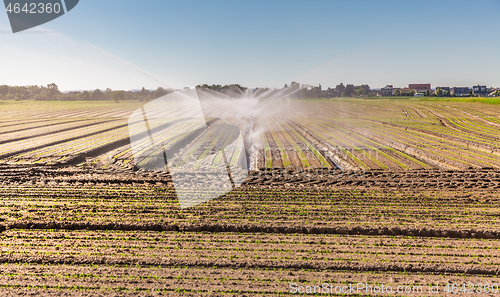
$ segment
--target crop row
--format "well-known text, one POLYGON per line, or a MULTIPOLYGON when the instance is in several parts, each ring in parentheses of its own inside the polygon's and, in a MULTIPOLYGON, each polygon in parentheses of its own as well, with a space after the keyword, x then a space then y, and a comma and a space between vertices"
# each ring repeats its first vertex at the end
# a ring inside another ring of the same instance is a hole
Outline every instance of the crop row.
POLYGON ((311 245, 311 249, 329 247, 345 247, 377 250, 378 247, 387 248, 400 248, 430 250, 437 251, 448 250, 444 252, 475 250, 479 253, 490 254, 500 250, 500 246, 492 245, 493 240, 469 238, 458 239, 448 238, 427 238, 416 242, 415 237, 407 236, 384 236, 325 234, 279 234, 257 233, 251 234, 218 232, 212 234, 175 231, 168 232, 164 231, 155 233, 138 231, 110 230, 91 230, 87 229, 79 230, 49 229, 10 229, 3 234, 7 245, 15 246, 15 243, 7 243, 7 241, 18 240, 25 241, 29 244, 40 240, 46 245, 58 245, 57 240, 69 240, 83 241, 88 248, 88 242, 97 242, 97 245, 112 246, 112 242, 119 247, 126 243, 132 245, 138 245, 153 246, 153 244, 169 244, 176 247, 185 243, 190 243, 205 247, 211 243, 233 245, 240 246, 244 244, 255 244, 263 246, 274 245, 280 246, 297 245, 304 247, 311 245), (44 242, 48 240, 54 240, 52 244, 44 242))

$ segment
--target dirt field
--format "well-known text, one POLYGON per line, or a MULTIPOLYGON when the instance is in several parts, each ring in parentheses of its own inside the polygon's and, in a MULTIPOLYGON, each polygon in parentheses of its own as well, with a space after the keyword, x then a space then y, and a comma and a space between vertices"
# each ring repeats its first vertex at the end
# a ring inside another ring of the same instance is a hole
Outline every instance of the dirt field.
MULTIPOLYGON (((414 291, 393 294, 399 296, 447 296, 446 284, 497 284, 500 270, 500 195, 500 130, 499 105, 476 102, 450 102, 415 100, 352 100, 330 102, 312 101, 299 115, 256 121, 254 131, 266 126, 256 142, 255 165, 242 186, 220 197, 192 208, 179 209, 173 184, 167 172, 148 172, 135 169, 128 139, 127 117, 139 104, 82 107, 78 102, 51 108, 49 103, 41 103, 39 109, 13 104, 0 107, 4 115, 0 120, 0 219, 1 238, 0 269, 0 295, 87 296, 246 296, 292 295, 292 288, 328 285, 340 288, 359 284, 408 288, 414 291), (439 294, 428 293, 426 289, 439 284, 439 294), (310 114, 317 109, 325 110, 320 114, 310 114)), ((381 295, 360 291, 352 296, 381 295)), ((479 296, 497 295, 485 292, 484 285, 479 296)), ((457 295, 472 295, 457 288, 457 295)))

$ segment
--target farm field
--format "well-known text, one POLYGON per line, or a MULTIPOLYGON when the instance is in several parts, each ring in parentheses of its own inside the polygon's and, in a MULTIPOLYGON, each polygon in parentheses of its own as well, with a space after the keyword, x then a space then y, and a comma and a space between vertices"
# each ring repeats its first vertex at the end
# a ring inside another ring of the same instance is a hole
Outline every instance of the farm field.
MULTIPOLYGON (((188 209, 180 209, 169 173, 137 170, 129 138, 135 128, 129 126, 129 115, 144 103, 48 102, 22 102, 0 103, 0 260, 0 295, 89 296, 259 296, 292 295, 289 285, 320 286, 324 283, 340 286, 362 284, 413 287, 452 283, 497 284, 500 270, 500 138, 500 105, 469 101, 411 99, 338 99, 289 102, 278 111, 269 108, 243 125, 232 118, 208 118, 211 125, 231 123, 247 131, 245 142, 251 148, 243 148, 240 143, 228 150, 228 165, 241 162, 246 149, 250 173, 241 186, 218 198, 188 209)), ((219 154, 212 155, 201 146, 207 135, 190 133, 193 123, 174 122, 166 128, 152 123, 150 135, 137 134, 146 149, 149 137, 160 140, 167 147, 189 142, 193 149, 180 152, 178 157, 195 161, 196 166, 214 166, 225 161, 219 154)), ((212 137, 216 143, 228 143, 226 126, 212 137)), ((423 296, 415 292, 396 295, 423 296)), ((362 292, 358 296, 375 295, 362 292)), ((460 291, 457 295, 471 295, 460 291)))
MULTIPOLYGON (((230 123, 251 131, 252 147, 249 160, 251 169, 294 168, 307 170, 313 168, 336 168, 344 171, 373 170, 405 171, 416 169, 430 169, 461 170, 471 168, 500 168, 500 108, 495 104, 486 104, 479 102, 429 101, 414 99, 391 100, 387 99, 332 99, 328 100, 304 100, 285 105, 277 113, 275 109, 266 110, 254 118, 251 126, 239 124, 231 118, 222 119, 210 118, 209 124, 213 125, 230 123)), ((2 103, 2 117, 0 121, 0 160, 1 164, 87 165, 129 170, 135 166, 129 137, 134 131, 127 121, 132 111, 140 107, 139 103, 116 104, 104 103, 89 103, 88 107, 79 102, 59 103, 41 103, 39 108, 34 107, 35 103, 2 103)), ((196 127, 193 123, 172 121, 170 127, 153 130, 154 138, 166 144, 181 142, 183 137, 191 140, 193 144, 203 143, 203 135, 192 135, 188 132, 196 127)), ((194 145, 195 156, 188 152, 190 158, 202 160, 208 153, 194 145)), ((241 158, 242 148, 232 150, 229 160, 235 162, 241 158)), ((214 141, 224 142, 225 129, 221 131, 214 141)), ((145 143, 149 142, 148 135, 140 135, 145 143)), ((220 156, 215 156, 210 162, 220 162, 220 156)), ((177 115, 174 109, 170 115, 174 120, 177 115)))

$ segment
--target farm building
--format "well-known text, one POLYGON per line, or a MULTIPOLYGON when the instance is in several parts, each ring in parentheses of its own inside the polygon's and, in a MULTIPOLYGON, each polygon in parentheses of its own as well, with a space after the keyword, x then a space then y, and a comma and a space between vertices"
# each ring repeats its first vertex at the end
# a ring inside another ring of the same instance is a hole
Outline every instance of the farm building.
POLYGON ((409 85, 408 89, 412 90, 412 89, 416 90, 417 93, 425 93, 428 89, 430 92, 431 88, 431 84, 409 84, 409 85))
POLYGON ((478 86, 473 86, 473 95, 476 96, 486 96, 488 95, 487 88, 488 87, 484 86, 476 85, 478 86))
POLYGON ((451 94, 455 96, 465 96, 469 95, 470 91, 468 87, 452 87, 451 90, 451 94))

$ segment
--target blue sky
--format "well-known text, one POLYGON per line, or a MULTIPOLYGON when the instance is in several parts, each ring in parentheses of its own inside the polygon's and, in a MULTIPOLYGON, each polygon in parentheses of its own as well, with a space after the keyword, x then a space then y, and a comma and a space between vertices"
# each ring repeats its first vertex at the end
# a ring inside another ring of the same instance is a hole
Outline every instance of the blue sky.
POLYGON ((11 34, 6 12, 0 15, 0 84, 20 85, 57 83, 62 90, 106 88, 118 89, 155 88, 160 86, 177 88, 205 83, 227 84, 237 83, 250 87, 280 87, 293 81, 314 85, 320 84, 325 88, 339 83, 368 84, 374 89, 389 84, 401 87, 413 83, 430 83, 434 86, 469 86, 477 84, 500 87, 500 17, 500 0, 452 1, 401 0, 337 1, 277 1, 111 0, 82 0, 73 10, 58 19, 27 31, 11 34))

